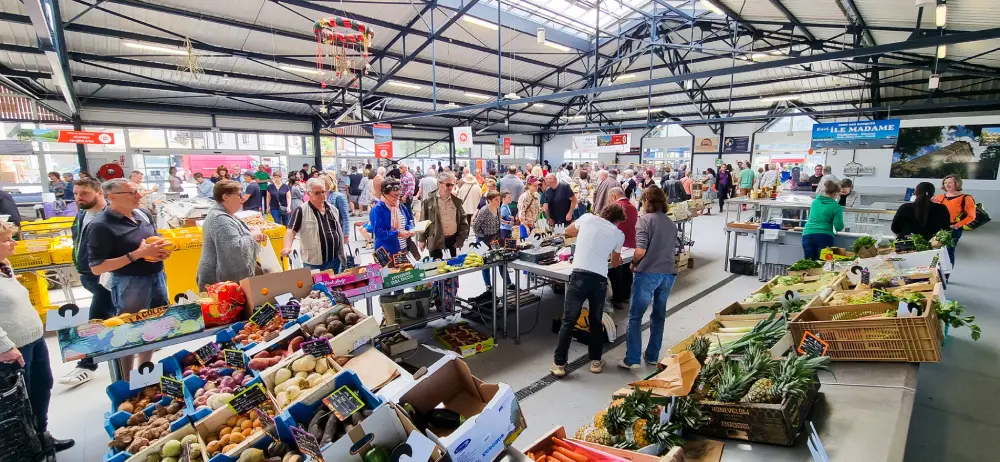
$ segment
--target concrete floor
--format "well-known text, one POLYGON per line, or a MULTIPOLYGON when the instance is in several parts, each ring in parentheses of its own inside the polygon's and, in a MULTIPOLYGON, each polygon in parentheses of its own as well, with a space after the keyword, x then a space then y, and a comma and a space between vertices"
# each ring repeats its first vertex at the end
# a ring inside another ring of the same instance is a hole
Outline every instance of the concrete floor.
MULTIPOLYGON (((1000 227, 990 226, 983 230, 966 234, 959 247, 958 264, 947 296, 968 306, 985 333, 979 342, 972 342, 967 331, 954 332, 948 342, 942 363, 921 365, 906 451, 906 461, 972 461, 997 460, 1000 443, 994 436, 1000 424, 1000 376, 996 368, 1000 345, 1000 315, 991 309, 986 289, 993 277, 989 244, 1000 237, 1000 227)), ((625 345, 618 345, 603 355, 607 365, 603 373, 595 376, 586 366, 553 383, 539 381, 547 377, 556 337, 551 330, 552 319, 561 314, 562 296, 547 288, 537 292, 542 298, 541 305, 522 308, 520 345, 500 334, 497 349, 467 359, 474 373, 485 381, 503 381, 519 391, 528 428, 514 444, 523 448, 556 425, 564 425, 570 433, 591 420, 594 413, 607 406, 615 389, 650 372, 648 365, 633 373, 613 366, 625 354, 625 345)), ((711 320, 716 311, 761 286, 755 277, 734 276, 723 271, 724 246, 723 219, 718 214, 695 219, 695 268, 680 274, 669 300, 662 352, 711 320)), ((109 440, 102 427, 103 415, 111 408, 103 390, 109 383, 106 366, 100 366, 97 379, 76 388, 55 387, 50 411, 50 428, 57 437, 77 439, 77 447, 59 455, 60 462, 99 461, 109 440)), ((723 460, 809 460, 807 451, 757 444, 729 444, 723 460)), ((478 273, 462 277, 459 295, 470 298, 484 291, 484 282, 478 273)), ((63 364, 57 353, 54 336, 48 338, 56 378, 72 369, 73 363, 63 364)), ((586 356, 586 347, 576 342, 570 347, 570 361, 586 356)), ((614 312, 619 336, 625 336, 626 312, 614 312)), ((195 342, 159 352, 157 358, 182 348, 192 349, 200 344, 195 342)), ((433 361, 433 355, 425 351, 409 360, 415 362, 433 361)), ((749 241, 742 245, 743 253, 751 248, 749 241)), ((418 332, 419 336, 428 337, 428 331, 418 332)), ((509 320, 511 335, 515 321, 509 320)), ((370 261, 364 254, 361 262, 370 261)))

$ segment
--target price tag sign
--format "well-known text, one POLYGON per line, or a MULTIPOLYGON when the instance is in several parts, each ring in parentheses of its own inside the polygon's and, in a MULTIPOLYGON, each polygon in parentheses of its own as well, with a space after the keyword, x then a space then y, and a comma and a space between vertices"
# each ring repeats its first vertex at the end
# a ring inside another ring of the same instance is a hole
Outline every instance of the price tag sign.
POLYGON ((305 342, 304 341, 301 345, 302 350, 311 355, 318 358, 324 357, 333 353, 331 345, 328 339, 320 338, 305 342))
POLYGON ((90 306, 79 307, 78 305, 71 303, 60 306, 58 309, 50 310, 46 313, 46 331, 57 331, 63 329, 75 327, 89 322, 90 306))
POLYGON ((425 436, 419 432, 411 432, 405 443, 398 446, 392 450, 390 461, 399 462, 410 460, 419 461, 430 460, 436 445, 425 436))
POLYGON ((335 303, 341 305, 353 305, 349 300, 342 292, 338 291, 330 291, 331 295, 335 303))
POLYGON ((855 265, 851 267, 847 273, 848 278, 852 285, 857 285, 861 283, 861 275, 864 268, 859 265, 855 265))
POLYGON ((185 399, 184 392, 184 387, 182 382, 171 377, 167 376, 161 376, 160 381, 160 386, 163 393, 176 399, 185 399))
POLYGON ((159 362, 155 363, 147 361, 139 365, 139 367, 131 372, 129 378, 129 390, 135 390, 159 383, 163 373, 163 364, 159 362))
POLYGON ((321 401, 335 414, 340 421, 344 421, 358 411, 364 408, 365 404, 347 385, 343 385, 321 401))
POLYGON ((517 250, 517 239, 509 238, 508 238, 504 240, 504 248, 510 250, 517 250))
POLYGON ((210 342, 205 345, 197 349, 194 354, 199 362, 203 365, 210 363, 217 357, 221 350, 218 344, 214 342, 210 342))
POLYGON ((222 351, 226 364, 234 368, 239 369, 247 370, 248 368, 245 354, 241 351, 231 349, 227 349, 222 351))
POLYGON ((308 432, 297 427, 293 426, 291 429, 292 434, 299 451, 308 456, 313 460, 324 462, 320 448, 319 443, 313 435, 308 432))
POLYGON ((392 266, 396 268, 400 268, 411 265, 406 251, 392 255, 392 266))
POLYGON ((382 267, 388 267, 392 261, 392 257, 384 247, 379 247, 374 253, 373 255, 377 263, 382 267))
POLYGON ((814 356, 825 356, 829 345, 824 341, 814 334, 808 331, 806 331, 796 351, 800 354, 814 356))
POLYGON ((264 432, 275 441, 280 440, 274 419, 268 415, 265 409, 258 407, 256 410, 264 432))
POLYGON ((298 319, 300 312, 300 306, 297 302, 292 301, 292 302, 287 304, 279 305, 280 314, 283 319, 290 320, 298 319))
POLYGON ((800 296, 797 290, 787 290, 784 295, 782 302, 782 306, 787 309, 791 304, 796 302, 800 300, 800 296))
POLYGON ((278 315, 278 311, 271 303, 265 303, 252 314, 249 321, 261 327, 265 326, 278 315))
POLYGON ((234 396, 228 403, 236 414, 242 414, 260 406, 260 405, 269 401, 269 399, 262 385, 259 383, 246 388, 234 396))
POLYGON ((870 287, 871 283, 870 278, 871 280, 871 275, 870 271, 866 268, 862 270, 861 275, 861 284, 865 285, 870 287))
POLYGON ((275 301, 280 305, 285 305, 290 303, 294 297, 292 293, 283 293, 285 294, 275 295, 275 301))

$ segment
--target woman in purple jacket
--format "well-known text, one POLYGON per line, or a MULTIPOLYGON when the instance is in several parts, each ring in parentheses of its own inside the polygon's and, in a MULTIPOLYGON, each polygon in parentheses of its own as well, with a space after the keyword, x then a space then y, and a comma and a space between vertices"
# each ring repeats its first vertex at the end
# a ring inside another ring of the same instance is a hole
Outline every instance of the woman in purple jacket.
POLYGON ((730 191, 732 187, 732 177, 726 164, 719 165, 719 172, 716 178, 716 186, 719 203, 719 212, 721 213, 723 210, 725 200, 729 197, 730 191))

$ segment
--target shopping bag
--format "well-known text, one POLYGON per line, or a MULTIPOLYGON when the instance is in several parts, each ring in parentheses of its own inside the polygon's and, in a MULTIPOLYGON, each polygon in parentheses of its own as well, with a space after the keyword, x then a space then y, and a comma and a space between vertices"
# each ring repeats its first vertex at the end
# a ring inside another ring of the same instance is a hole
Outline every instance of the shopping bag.
POLYGON ((275 252, 274 251, 269 239, 261 243, 258 255, 258 263, 265 274, 272 273, 281 272, 282 270, 280 263, 275 252))

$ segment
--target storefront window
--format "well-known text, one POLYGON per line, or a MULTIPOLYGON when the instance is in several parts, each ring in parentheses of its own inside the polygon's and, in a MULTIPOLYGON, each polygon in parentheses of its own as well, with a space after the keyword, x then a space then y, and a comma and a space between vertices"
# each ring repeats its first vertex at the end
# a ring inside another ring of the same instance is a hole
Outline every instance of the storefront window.
POLYGON ((245 150, 258 150, 258 144, 257 135, 252 133, 237 133, 236 136, 238 149, 245 150))
POLYGON ((38 156, 33 155, 25 156, 0 155, 0 183, 5 184, 41 184, 43 175, 38 160, 38 156))
POLYGON ((374 156, 374 139, 362 138, 358 138, 354 140, 356 143, 356 152, 357 156, 362 157, 370 157, 374 156))
POLYGON ((308 156, 313 156, 315 148, 315 141, 313 136, 305 136, 304 139, 304 144, 305 150, 303 155, 308 156))
POLYGON ((214 137, 208 132, 195 131, 190 133, 192 142, 192 147, 195 149, 214 149, 214 137))
POLYGON ((293 135, 288 137, 288 154, 294 156, 298 156, 305 155, 303 151, 303 136, 293 135))
POLYGON ((93 153, 116 152, 125 152, 126 148, 125 133, 124 129, 118 128, 88 127, 84 127, 84 130, 89 131, 109 133, 113 134, 114 143, 110 144, 97 144, 87 145, 87 151, 93 153))
POLYGON ((139 129, 131 128, 127 130, 128 136, 129 146, 133 148, 167 148, 166 133, 164 130, 154 129, 139 129))
POLYGON ((190 132, 186 131, 167 130, 167 138, 168 148, 192 148, 192 144, 190 132))
POLYGON ((78 156, 75 154, 44 154, 46 173, 50 172, 67 173, 74 173, 74 179, 78 178, 79 168, 78 156))
POLYGON ((236 139, 236 133, 231 133, 215 132, 214 134, 216 149, 231 149, 233 150, 238 149, 236 139))
MULTIPOLYGON (((338 153, 337 146, 337 140, 333 137, 325 137, 320 137, 321 151, 321 155, 324 157, 333 157, 338 153)), ((350 150, 353 151, 353 145, 350 150)))
POLYGON ((269 151, 276 151, 280 150, 283 151, 286 149, 285 140, 285 135, 267 134, 259 134, 260 150, 269 151))

